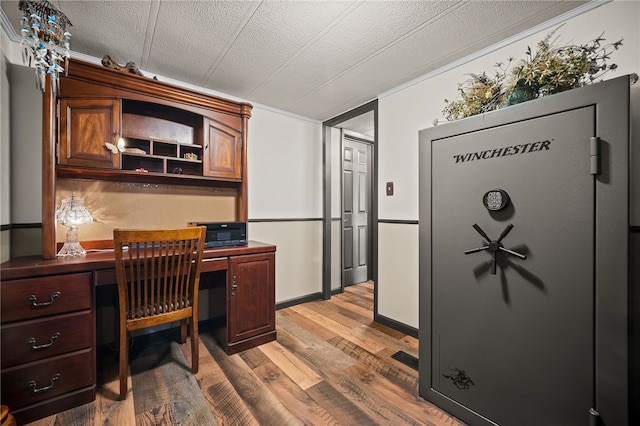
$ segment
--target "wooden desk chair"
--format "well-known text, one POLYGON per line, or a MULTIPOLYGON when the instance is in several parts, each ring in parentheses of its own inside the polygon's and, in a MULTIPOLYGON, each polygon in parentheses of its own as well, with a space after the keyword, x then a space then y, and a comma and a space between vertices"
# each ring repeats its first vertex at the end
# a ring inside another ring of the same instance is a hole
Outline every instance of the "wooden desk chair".
POLYGON ((179 229, 161 230, 125 230, 117 229, 113 230, 118 290, 119 313, 117 322, 116 345, 119 355, 120 400, 126 399, 127 391, 128 342, 129 332, 180 320, 181 344, 186 342, 187 320, 189 320, 192 359, 191 364, 193 374, 198 372, 198 293, 203 252, 205 242, 206 228, 202 226, 179 229))

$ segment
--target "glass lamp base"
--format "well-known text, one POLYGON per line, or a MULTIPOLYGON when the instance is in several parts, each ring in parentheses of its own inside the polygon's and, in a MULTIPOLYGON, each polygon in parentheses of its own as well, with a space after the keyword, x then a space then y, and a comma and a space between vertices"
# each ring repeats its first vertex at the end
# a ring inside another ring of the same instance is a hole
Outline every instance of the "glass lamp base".
POLYGON ((86 250, 81 246, 79 242, 65 242, 65 243, 57 254, 58 257, 73 256, 81 256, 86 255, 86 250))
POLYGON ((68 227, 66 234, 66 241, 60 250, 57 254, 58 257, 75 256, 82 256, 86 255, 86 251, 80 244, 77 238, 77 227, 68 227))

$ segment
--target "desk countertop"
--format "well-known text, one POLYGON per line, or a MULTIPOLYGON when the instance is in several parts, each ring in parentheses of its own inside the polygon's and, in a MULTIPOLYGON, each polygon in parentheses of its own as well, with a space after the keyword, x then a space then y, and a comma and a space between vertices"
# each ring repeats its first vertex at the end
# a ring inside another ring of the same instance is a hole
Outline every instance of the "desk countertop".
MULTIPOLYGON (((89 271, 115 268, 113 250, 103 250, 94 252, 88 252, 85 256, 67 257, 45 260, 38 256, 32 256, 16 258, 0 264, 0 280, 26 278, 47 275, 89 271)), ((213 248, 204 250, 204 258, 209 259, 258 253, 276 252, 276 245, 254 241, 249 241, 246 245, 229 247, 213 248)))

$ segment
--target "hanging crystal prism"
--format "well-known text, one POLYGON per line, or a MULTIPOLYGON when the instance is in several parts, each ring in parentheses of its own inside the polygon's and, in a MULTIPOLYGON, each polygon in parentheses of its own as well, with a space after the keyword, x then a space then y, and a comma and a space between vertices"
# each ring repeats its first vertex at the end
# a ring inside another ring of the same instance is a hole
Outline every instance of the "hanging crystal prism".
POLYGON ((23 50, 22 54, 24 63, 36 67, 36 86, 41 92, 45 90, 46 75, 51 75, 52 91, 57 94, 59 74, 65 71, 70 56, 69 49, 69 39, 71 35, 67 28, 72 26, 69 19, 59 10, 45 0, 29 1, 21 0, 18 7, 23 13, 21 30, 23 50))

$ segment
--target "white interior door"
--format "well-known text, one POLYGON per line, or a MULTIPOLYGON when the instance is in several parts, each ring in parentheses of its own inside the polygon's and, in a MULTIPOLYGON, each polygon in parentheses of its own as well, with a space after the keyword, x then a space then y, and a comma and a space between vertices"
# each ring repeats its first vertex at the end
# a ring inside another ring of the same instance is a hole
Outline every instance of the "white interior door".
POLYGON ((345 136, 343 131, 342 142, 342 168, 343 172, 342 185, 343 200, 342 205, 342 229, 344 286, 366 281, 368 277, 368 267, 370 251, 370 218, 369 214, 371 202, 371 145, 345 136))

